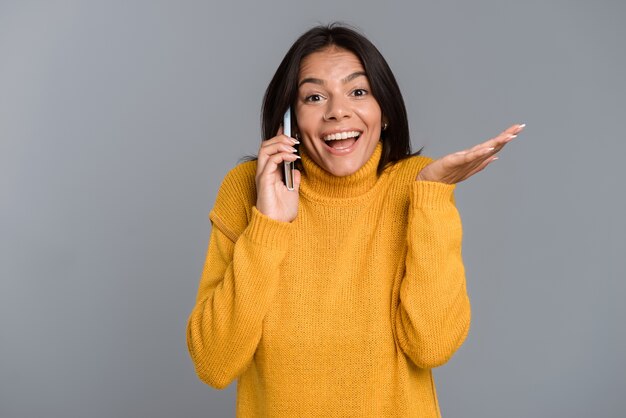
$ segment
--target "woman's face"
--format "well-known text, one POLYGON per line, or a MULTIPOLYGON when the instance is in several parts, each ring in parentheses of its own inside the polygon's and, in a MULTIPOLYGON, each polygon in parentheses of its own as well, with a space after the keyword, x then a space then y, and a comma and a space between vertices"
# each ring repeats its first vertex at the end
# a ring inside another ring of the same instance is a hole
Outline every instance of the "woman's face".
POLYGON ((328 172, 336 176, 344 176, 354 173, 369 160, 380 138, 382 119, 381 108, 371 92, 369 82, 359 58, 350 51, 336 47, 330 47, 311 54, 303 59, 300 66, 298 95, 296 109, 298 128, 305 150, 312 160, 328 172))

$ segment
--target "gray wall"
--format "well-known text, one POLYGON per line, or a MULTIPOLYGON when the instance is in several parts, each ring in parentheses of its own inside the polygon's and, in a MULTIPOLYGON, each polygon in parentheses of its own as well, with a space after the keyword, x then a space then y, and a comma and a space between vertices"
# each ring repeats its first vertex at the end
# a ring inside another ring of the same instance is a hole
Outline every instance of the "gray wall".
POLYGON ((457 199, 464 223, 464 251, 474 318, 469 338, 452 361, 435 372, 444 417, 622 417, 626 408, 625 256, 626 206, 623 182, 626 53, 626 4, 621 1, 423 1, 395 3, 323 0, 300 3, 274 0, 244 4, 186 1, 0 1, 0 417, 221 417, 234 415, 235 384, 221 392, 204 385, 196 377, 186 351, 185 322, 193 304, 210 230, 207 216, 223 175, 245 154, 256 153, 260 136, 259 111, 263 91, 289 44, 312 24, 339 19, 358 25, 386 56, 402 87, 409 110, 413 144, 434 157, 470 146, 517 122, 527 122, 526 132, 506 148, 498 162, 457 189, 457 199))

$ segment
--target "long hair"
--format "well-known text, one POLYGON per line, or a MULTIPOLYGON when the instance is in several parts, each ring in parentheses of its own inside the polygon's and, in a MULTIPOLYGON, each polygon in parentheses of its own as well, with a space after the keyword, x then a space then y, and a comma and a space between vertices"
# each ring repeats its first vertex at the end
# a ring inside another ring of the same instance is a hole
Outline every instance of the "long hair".
POLYGON ((393 73, 383 56, 369 40, 352 28, 340 23, 315 26, 300 36, 291 47, 280 64, 268 86, 264 96, 261 115, 262 139, 266 140, 274 137, 280 126, 284 114, 290 106, 295 106, 298 92, 298 79, 301 62, 306 56, 332 46, 340 47, 353 53, 359 58, 365 70, 373 96, 377 101, 388 124, 387 129, 381 132, 382 153, 378 167, 379 174, 389 164, 419 153, 411 154, 411 147, 407 114, 403 98, 393 73))

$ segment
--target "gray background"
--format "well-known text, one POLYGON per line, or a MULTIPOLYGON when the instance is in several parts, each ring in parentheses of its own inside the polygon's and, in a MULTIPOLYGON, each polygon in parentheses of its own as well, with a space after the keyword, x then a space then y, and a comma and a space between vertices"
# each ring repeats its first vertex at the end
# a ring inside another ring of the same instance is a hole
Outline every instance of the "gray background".
POLYGON ((626 53, 626 3, 619 1, 427 1, 405 2, 319 1, 297 2, 274 0, 266 2, 138 1, 0 1, 0 417, 225 417, 234 415, 236 383, 221 392, 199 382, 186 352, 185 323, 194 301, 210 230, 208 215, 223 175, 244 155, 256 153, 260 137, 259 112, 263 91, 289 45, 306 29, 319 22, 343 19, 361 28, 386 56, 400 83, 409 110, 413 144, 435 158, 487 139, 514 122, 527 122, 527 129, 488 170, 457 187, 457 200, 464 222, 464 252, 474 316, 469 338, 454 358, 435 372, 444 417, 622 417, 626 408, 625 256, 626 208, 623 181, 626 53))

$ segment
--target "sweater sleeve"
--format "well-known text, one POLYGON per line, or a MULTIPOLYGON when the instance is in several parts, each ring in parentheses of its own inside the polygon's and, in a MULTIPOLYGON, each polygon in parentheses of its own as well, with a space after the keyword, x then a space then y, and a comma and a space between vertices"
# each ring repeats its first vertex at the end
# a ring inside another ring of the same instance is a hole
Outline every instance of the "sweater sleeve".
POLYGON ((398 342, 403 351, 419 368, 434 368, 447 362, 464 341, 469 330, 471 313, 466 287, 465 274, 461 254, 462 228, 458 212, 454 204, 453 193, 455 185, 423 181, 413 181, 410 194, 408 227, 407 251, 404 276, 400 286, 398 306, 396 312, 395 325, 398 342))
MULTIPOLYGON (((287 245, 285 237, 289 235, 291 224, 274 220, 260 213, 256 207, 252 207, 250 221, 239 237, 226 227, 227 223, 222 220, 214 210, 211 214, 212 230, 195 305, 188 319, 187 328, 187 346, 198 376, 202 381, 218 389, 224 389, 249 366, 262 335, 262 322, 270 306, 278 287, 279 267, 287 252, 287 245)), ((216 206, 223 204, 217 201, 216 206)))

